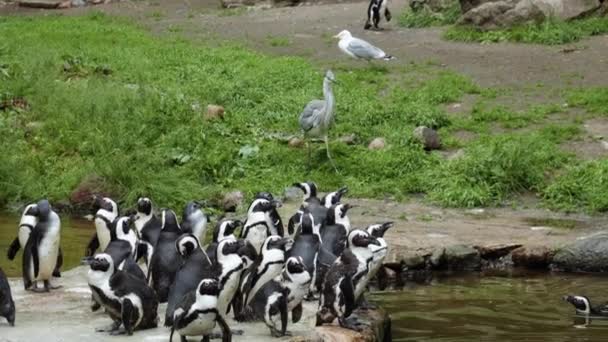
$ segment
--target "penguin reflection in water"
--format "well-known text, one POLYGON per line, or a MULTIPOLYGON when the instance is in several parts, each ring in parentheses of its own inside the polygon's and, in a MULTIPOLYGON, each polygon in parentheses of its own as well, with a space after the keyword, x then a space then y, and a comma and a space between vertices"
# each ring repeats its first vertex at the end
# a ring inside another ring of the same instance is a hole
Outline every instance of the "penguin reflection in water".
POLYGON ((125 271, 117 270, 111 256, 101 252, 94 257, 86 260, 90 267, 87 277, 94 299, 103 306, 114 323, 108 327, 97 329, 98 332, 109 332, 113 335, 124 334, 130 335, 136 330, 156 328, 158 321, 158 300, 154 291, 146 284, 145 280, 130 274, 125 271))

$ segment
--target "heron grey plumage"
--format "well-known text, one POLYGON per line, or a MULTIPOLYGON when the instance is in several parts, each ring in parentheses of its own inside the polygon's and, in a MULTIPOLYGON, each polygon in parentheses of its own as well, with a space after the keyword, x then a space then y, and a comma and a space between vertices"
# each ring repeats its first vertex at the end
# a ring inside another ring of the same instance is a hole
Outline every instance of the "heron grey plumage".
POLYGON ((343 30, 333 38, 338 38, 339 40, 338 46, 344 53, 354 58, 370 61, 375 59, 390 60, 394 59, 394 57, 386 54, 383 50, 371 44, 366 41, 352 36, 350 32, 346 30, 343 30))
MULTIPOLYGON (((299 123, 305 138, 323 138, 325 142, 328 159, 337 172, 337 169, 330 155, 329 149, 328 132, 334 121, 335 99, 332 89, 331 84, 337 82, 333 73, 331 70, 327 70, 323 83, 323 90, 324 100, 320 100, 316 99, 309 102, 302 111, 299 118, 299 123)), ((308 157, 309 169, 311 161, 311 150, 310 141, 308 141, 308 157)))

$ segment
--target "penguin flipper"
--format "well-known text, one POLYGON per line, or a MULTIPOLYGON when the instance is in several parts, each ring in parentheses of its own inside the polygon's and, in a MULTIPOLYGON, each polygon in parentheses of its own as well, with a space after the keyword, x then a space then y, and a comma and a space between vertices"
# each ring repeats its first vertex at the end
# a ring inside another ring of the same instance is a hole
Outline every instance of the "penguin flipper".
POLYGON ((94 235, 87 246, 87 248, 85 252, 85 256, 93 256, 95 252, 99 247, 100 245, 97 234, 94 234, 94 235))
POLYGON ((352 312, 355 308, 355 300, 354 287, 351 276, 346 276, 342 281, 340 285, 340 289, 344 297, 345 309, 344 317, 349 317, 352 312))
POLYGON ((228 325, 221 315, 218 313, 216 316, 216 321, 220 326, 220 328, 222 332, 222 342, 231 342, 232 340, 232 333, 228 325))
POLYGON ((292 323, 297 323, 301 319, 303 311, 303 307, 301 301, 297 306, 293 308, 292 313, 292 323))
POLYGON ((297 222, 299 222, 301 218, 301 213, 299 212, 297 212, 289 219, 288 224, 288 233, 289 235, 293 235, 295 230, 295 226, 297 222))
POLYGON ((138 321, 138 316, 139 314, 132 302, 129 298, 125 298, 122 303, 122 308, 121 317, 123 325, 126 331, 127 335, 132 335, 135 328, 136 327, 132 324, 138 321))
POLYGON ((63 264, 63 255, 62 250, 60 247, 59 249, 56 264, 55 268, 53 272, 53 276, 56 277, 61 277, 61 274, 60 270, 63 264))
POLYGON ((281 336, 285 336, 287 330, 288 318, 288 308, 287 297, 287 293, 284 292, 283 295, 279 300, 279 307, 281 318, 281 336))
POLYGON ((19 239, 17 236, 10 245, 7 254, 7 256, 9 260, 13 260, 21 247, 20 244, 19 239))

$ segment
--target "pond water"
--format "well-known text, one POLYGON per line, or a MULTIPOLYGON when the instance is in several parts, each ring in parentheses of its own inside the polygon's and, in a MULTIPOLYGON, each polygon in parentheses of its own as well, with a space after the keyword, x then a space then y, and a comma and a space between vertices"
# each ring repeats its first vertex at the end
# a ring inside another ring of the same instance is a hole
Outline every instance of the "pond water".
POLYGON ((369 298, 384 307, 392 316, 393 341, 604 341, 608 335, 608 320, 594 319, 587 326, 584 318, 574 316, 574 307, 562 300, 562 296, 569 294, 578 294, 587 295, 593 303, 602 303, 608 299, 608 278, 599 276, 552 274, 543 273, 509 277, 484 277, 476 276, 452 277, 432 280, 429 285, 411 285, 399 291, 376 293, 369 298))
MULTIPOLYGON (((64 257, 63 271, 78 265, 81 259, 84 255, 85 248, 95 231, 94 223, 83 219, 65 217, 61 216, 61 244, 64 257)), ((22 252, 21 250, 13 261, 8 260, 6 254, 9 246, 13 240, 17 235, 20 216, 8 214, 0 214, 0 266, 8 276, 16 277, 21 275, 22 252)))

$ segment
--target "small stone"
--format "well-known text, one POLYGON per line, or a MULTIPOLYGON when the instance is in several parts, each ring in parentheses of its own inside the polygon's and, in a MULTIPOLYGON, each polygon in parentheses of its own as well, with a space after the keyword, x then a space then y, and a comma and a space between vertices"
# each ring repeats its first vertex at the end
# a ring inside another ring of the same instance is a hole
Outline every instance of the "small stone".
POLYGON ((224 107, 217 105, 215 105, 211 104, 207 106, 207 110, 205 114, 204 115, 204 119, 207 120, 223 119, 225 111, 224 112, 224 107))
POLYGON ((380 150, 385 148, 386 143, 384 138, 379 137, 374 139, 369 143, 368 148, 368 149, 373 150, 380 150))
POLYGON ((439 136, 437 132, 433 129, 424 126, 420 126, 415 129, 413 133, 413 137, 417 140, 423 145, 426 150, 435 150, 441 148, 441 141, 439 136))
POLYGON ((70 0, 64 0, 66 1, 62 1, 57 8, 62 9, 66 9, 71 7, 72 5, 72 1, 70 0))
POLYGON ((243 203, 244 197, 243 193, 240 191, 234 191, 226 194, 222 200, 222 206, 225 212, 232 212, 236 211, 237 207, 241 205, 243 203))
POLYGON ((343 143, 348 145, 352 145, 356 144, 357 137, 355 134, 351 134, 349 135, 345 135, 340 137, 338 140, 339 141, 343 143))
POLYGON ((304 141, 303 139, 296 137, 292 137, 288 142, 288 146, 294 148, 299 148, 303 147, 305 142, 304 141))

